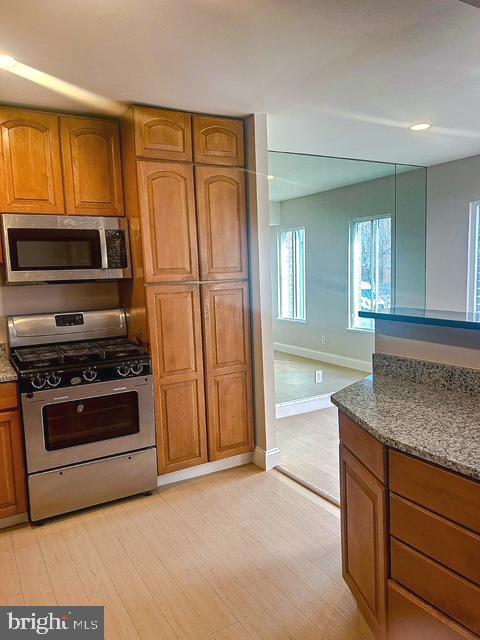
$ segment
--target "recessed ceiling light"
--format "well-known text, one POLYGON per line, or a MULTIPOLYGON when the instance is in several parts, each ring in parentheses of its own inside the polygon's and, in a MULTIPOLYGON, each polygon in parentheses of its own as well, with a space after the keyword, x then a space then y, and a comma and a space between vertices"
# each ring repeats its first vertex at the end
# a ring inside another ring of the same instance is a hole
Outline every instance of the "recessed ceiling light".
POLYGON ((0 54, 0 68, 5 68, 5 69, 13 67, 17 64, 17 60, 13 57, 8 55, 0 54))
POLYGON ((409 129, 415 131, 419 131, 429 129, 432 125, 429 123, 417 123, 419 124, 415 124, 409 127, 409 129))
POLYGON ((268 180, 272 180, 274 179, 274 175, 271 174, 270 173, 267 177, 268 180))

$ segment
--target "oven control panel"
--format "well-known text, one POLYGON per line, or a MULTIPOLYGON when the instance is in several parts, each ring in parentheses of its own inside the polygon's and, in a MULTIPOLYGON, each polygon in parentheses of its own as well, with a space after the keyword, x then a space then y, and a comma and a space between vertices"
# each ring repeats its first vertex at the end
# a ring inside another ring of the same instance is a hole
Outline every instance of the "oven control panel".
POLYGON ((151 375, 151 361, 147 356, 142 358, 112 363, 100 363, 93 365, 86 365, 82 368, 78 367, 34 372, 20 376, 20 391, 27 394, 59 388, 69 387, 141 376, 151 375))

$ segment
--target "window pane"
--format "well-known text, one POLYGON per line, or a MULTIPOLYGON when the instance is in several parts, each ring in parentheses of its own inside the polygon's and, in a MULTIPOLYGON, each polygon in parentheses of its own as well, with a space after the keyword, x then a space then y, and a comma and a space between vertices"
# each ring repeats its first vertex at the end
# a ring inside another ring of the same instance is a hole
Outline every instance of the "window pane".
POLYGON ((381 310, 388 308, 391 303, 391 218, 389 217, 367 219, 353 222, 352 227, 351 268, 351 312, 350 327, 369 330, 373 329, 373 319, 359 318, 358 311, 381 310))
POLYGON ((279 238, 279 317, 284 319, 305 320, 305 233, 304 229, 281 230, 279 238))

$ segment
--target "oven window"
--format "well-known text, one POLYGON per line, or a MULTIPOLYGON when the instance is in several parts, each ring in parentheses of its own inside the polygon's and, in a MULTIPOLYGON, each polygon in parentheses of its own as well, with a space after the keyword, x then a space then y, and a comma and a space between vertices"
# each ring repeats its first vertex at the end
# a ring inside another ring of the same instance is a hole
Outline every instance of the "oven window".
POLYGON ((84 399, 49 405, 43 407, 43 424, 46 450, 52 451, 129 435, 139 432, 138 394, 134 391, 124 393, 84 399))
POLYGON ((9 229, 8 233, 11 262, 11 270, 16 271, 54 270, 63 269, 67 270, 84 269, 101 269, 101 259, 100 235, 98 230, 32 229, 25 228, 23 229, 9 229))

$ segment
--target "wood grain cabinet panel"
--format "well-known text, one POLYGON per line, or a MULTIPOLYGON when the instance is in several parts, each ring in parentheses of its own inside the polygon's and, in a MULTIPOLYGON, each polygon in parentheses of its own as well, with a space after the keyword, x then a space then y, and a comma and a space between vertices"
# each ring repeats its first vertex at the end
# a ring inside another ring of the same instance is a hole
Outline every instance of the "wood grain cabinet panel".
POLYGON ((339 410, 339 423, 340 439, 343 444, 381 481, 385 483, 387 464, 387 448, 344 413, 339 410))
POLYGON ((253 447, 253 427, 252 384, 250 342, 249 290, 247 282, 201 284, 206 368, 209 459, 215 460, 250 451, 253 447))
POLYGON ((147 309, 150 331, 155 393, 157 441, 159 461, 159 474, 174 471, 202 463, 207 461, 204 376, 202 350, 201 320, 199 286, 195 284, 167 284, 163 285, 147 286, 147 309))
POLYGON ((342 558, 343 576, 358 603, 359 607, 372 630, 380 637, 384 636, 386 625, 387 534, 386 510, 387 491, 384 486, 345 446, 340 445, 340 469, 342 544, 342 558))
POLYGON ((223 280, 244 279, 248 278, 247 232, 244 170, 208 167, 196 167, 196 186, 201 280, 223 280))
POLYGON ((27 508, 26 501, 26 485, 25 481, 26 475, 24 461, 23 441, 18 410, 9 412, 0 412, 0 518, 7 517, 26 512, 27 508))
POLYGON ((389 581, 388 590, 388 640, 474 640, 478 637, 459 625, 400 586, 393 581, 389 581))
POLYGON ((0 210, 6 212, 52 214, 65 212, 64 206, 58 119, 57 115, 18 109, 0 108, 0 210))
POLYGON ((193 170, 191 166, 172 163, 138 161, 137 167, 140 213, 143 241, 143 252, 145 272, 145 282, 150 283, 198 280, 198 259, 194 193, 193 170))
POLYGON ((198 163, 232 166, 244 166, 244 144, 243 121, 239 120, 206 116, 193 116, 194 135, 194 160, 198 163))
POLYGON ((447 567, 475 582, 480 586, 480 536, 394 494, 390 494, 390 531, 392 535, 447 567))
POLYGON ((391 450, 389 456, 389 464, 390 490, 416 503, 480 534, 480 496, 479 483, 473 480, 396 451, 391 450))
POLYGON ((138 157, 175 161, 192 161, 192 141, 191 118, 189 114, 173 111, 137 106, 133 106, 133 120, 135 143, 135 152, 138 157))
POLYGON ((107 120, 77 117, 60 117, 60 123, 66 206, 67 213, 78 215, 124 215, 119 126, 116 122, 107 120))
POLYGON ((441 611, 463 626, 475 633, 480 635, 480 588, 468 580, 453 572, 393 538, 391 538, 391 578, 437 609, 441 611))

